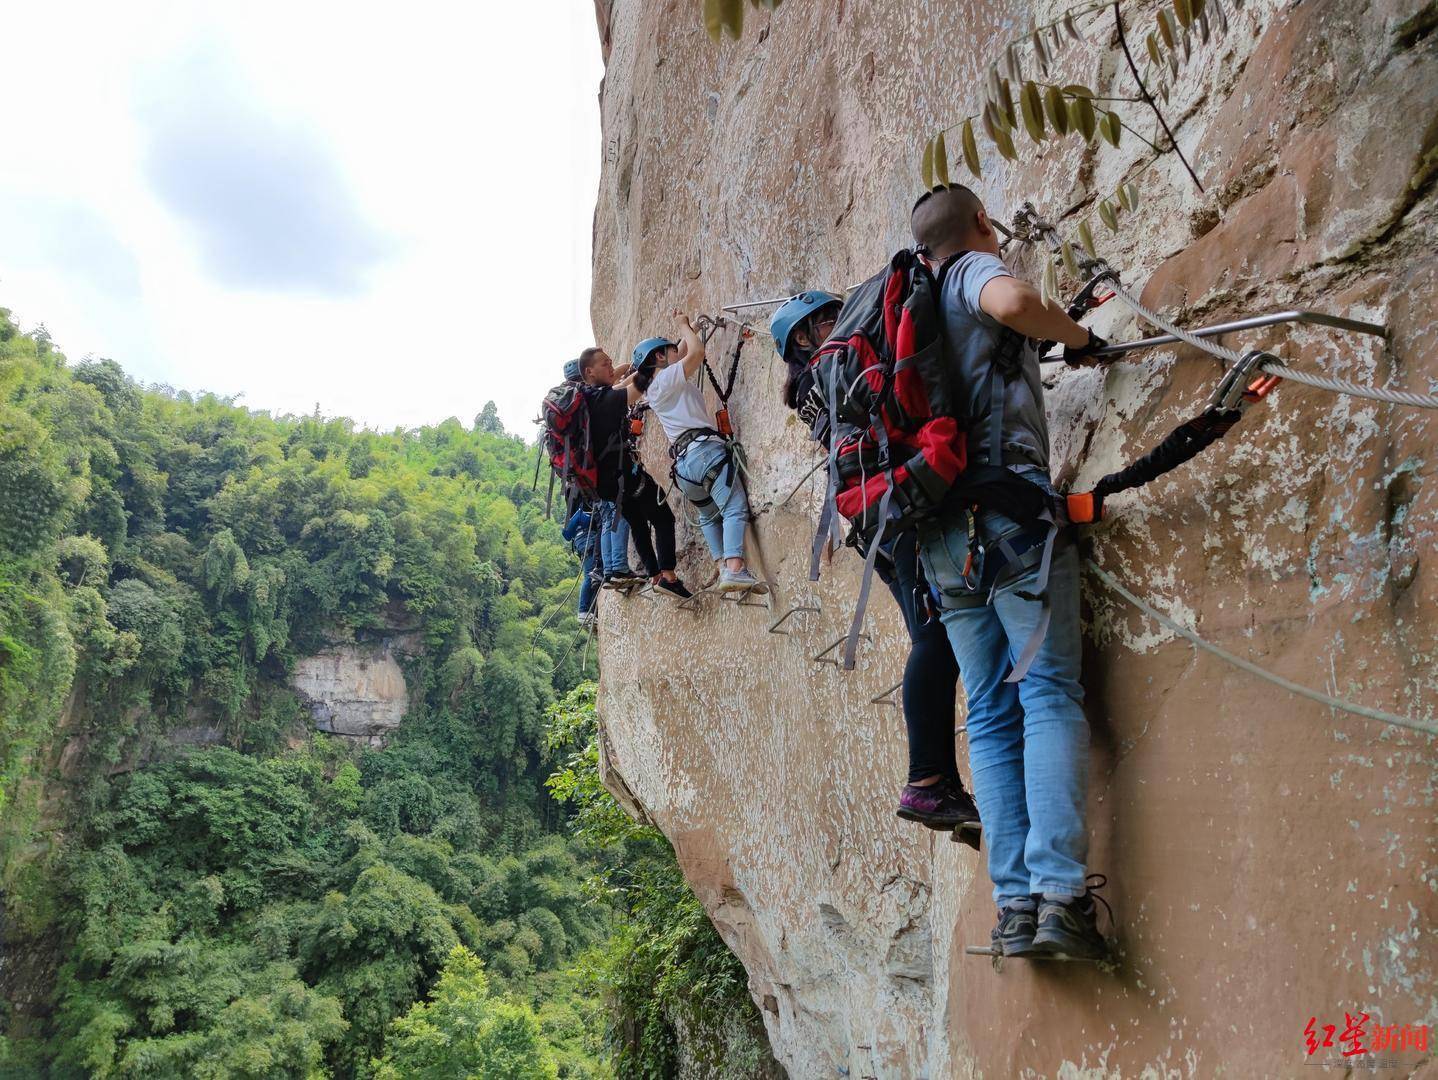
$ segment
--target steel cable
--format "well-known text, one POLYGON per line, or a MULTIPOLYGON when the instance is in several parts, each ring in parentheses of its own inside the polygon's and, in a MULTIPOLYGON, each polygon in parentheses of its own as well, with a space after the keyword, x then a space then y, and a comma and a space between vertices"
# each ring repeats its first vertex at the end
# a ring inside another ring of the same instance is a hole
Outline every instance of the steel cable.
POLYGON ((1206 640, 1162 613, 1129 591, 1110 574, 1091 560, 1086 560, 1086 566, 1108 587, 1129 603, 1162 626, 1200 648, 1239 668, 1297 695, 1335 709, 1432 736, 1438 736, 1438 726, 1340 699, 1302 685, 1275 674, 1206 640))
MULTIPOLYGON (((1302 372, 1274 360, 1267 360, 1259 365, 1260 369, 1292 382, 1332 392, 1392 404, 1438 410, 1438 395, 1417 393, 1365 386, 1353 382, 1302 372)), ((1230 365, 1237 363, 1242 357, 1237 351, 1192 335, 1149 309, 1123 287, 1113 275, 1107 279, 1116 296, 1142 319, 1188 344, 1223 360, 1230 365)))
MULTIPOLYGON (((1295 383, 1331 392, 1390 404, 1429 409, 1438 409, 1438 395, 1386 389, 1362 385, 1350 381, 1298 371, 1275 359, 1261 362, 1260 369, 1295 383)), ((1236 351, 1193 335, 1148 308, 1122 285, 1117 274, 1102 260, 1081 252, 1080 260, 1086 269, 1103 273, 1115 295, 1142 319, 1178 339, 1223 361, 1230 366, 1239 362, 1241 355, 1236 351)), ((1058 251, 1063 241, 1053 227, 1040 223, 1037 228, 1050 248, 1058 251)))

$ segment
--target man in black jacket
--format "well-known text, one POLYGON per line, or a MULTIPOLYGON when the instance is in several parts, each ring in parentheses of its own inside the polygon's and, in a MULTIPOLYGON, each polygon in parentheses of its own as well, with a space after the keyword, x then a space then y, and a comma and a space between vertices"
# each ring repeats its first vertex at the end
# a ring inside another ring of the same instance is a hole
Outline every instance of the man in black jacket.
MULTIPOLYGON (((627 364, 616 370, 612 360, 602 348, 592 346, 581 353, 579 359, 590 418, 590 435, 596 462, 602 515, 607 508, 616 508, 630 527, 633 543, 655 588, 682 599, 691 595, 676 575, 675 521, 659 486, 641 465, 628 437, 629 405, 625 391, 612 385, 629 370, 627 364)), ((613 529, 612 516, 605 516, 603 528, 607 532, 613 529)))

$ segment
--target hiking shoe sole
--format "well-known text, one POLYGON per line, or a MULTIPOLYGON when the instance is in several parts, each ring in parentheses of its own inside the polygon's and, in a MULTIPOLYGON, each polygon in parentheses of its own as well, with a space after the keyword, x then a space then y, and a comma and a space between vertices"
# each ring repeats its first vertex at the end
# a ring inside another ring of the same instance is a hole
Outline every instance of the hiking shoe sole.
POLYGON ((1051 939, 1044 939, 1036 935, 1033 942, 1031 957, 1067 962, 1081 962, 1102 963, 1110 961, 1110 951, 1106 948, 1095 951, 1090 947, 1076 947, 1068 943, 1057 942, 1051 939))
POLYGON ((982 828, 980 823, 966 822, 954 829, 951 835, 951 841, 965 844, 977 852, 982 850, 982 828))
POLYGON ((763 595, 768 593, 768 587, 766 583, 761 581, 750 583, 730 581, 732 582, 719 582, 718 591, 722 593, 739 592, 751 593, 757 595, 763 595))
POLYGON ((972 831, 976 833, 981 831, 980 823, 971 819, 942 815, 927 815, 904 807, 896 810, 896 816, 902 819, 919 823, 937 831, 972 831))

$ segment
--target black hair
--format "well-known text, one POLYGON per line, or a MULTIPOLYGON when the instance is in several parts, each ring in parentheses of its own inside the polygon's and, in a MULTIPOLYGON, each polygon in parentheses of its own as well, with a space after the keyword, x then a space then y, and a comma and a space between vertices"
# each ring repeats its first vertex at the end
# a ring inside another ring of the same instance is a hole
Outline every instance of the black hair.
POLYGON ((655 346, 644 358, 637 367, 634 384, 642 394, 646 392, 656 372, 657 363, 656 355, 669 346, 655 346))
POLYGON ((604 351, 601 347, 595 346, 584 349, 579 355, 578 360, 580 368, 581 377, 593 366, 597 357, 604 351))
POLYGON ((982 200, 969 188, 960 184, 936 186, 919 197, 911 211, 911 228, 914 239, 921 250, 929 254, 939 249, 962 244, 974 224, 976 214, 983 209, 982 200))
POLYGON ((813 384, 810 362, 815 348, 806 349, 793 341, 793 334, 802 327, 808 332, 813 319, 824 311, 841 306, 838 301, 833 301, 811 312, 791 332, 784 360, 786 367, 786 373, 781 389, 781 400, 789 409, 797 409, 808 396, 813 384))

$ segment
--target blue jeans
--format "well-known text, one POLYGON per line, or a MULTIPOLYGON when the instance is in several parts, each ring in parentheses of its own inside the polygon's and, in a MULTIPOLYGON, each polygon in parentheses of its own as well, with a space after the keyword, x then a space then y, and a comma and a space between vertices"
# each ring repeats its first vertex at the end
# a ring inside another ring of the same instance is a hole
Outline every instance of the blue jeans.
POLYGON ((629 574, 628 547, 630 531, 629 525, 619 513, 615 501, 600 501, 599 506, 600 528, 599 538, 601 570, 607 574, 619 573, 629 574))
POLYGON ((710 438, 691 443, 675 465, 675 477, 684 495, 698 508, 701 528, 713 558, 744 558, 745 529, 749 519, 747 496, 736 466, 731 484, 727 479, 730 470, 727 466, 720 469, 712 481, 706 485, 702 479, 727 453, 726 445, 718 439, 710 438))
MULTIPOLYGON (((967 699, 967 732, 974 789, 982 821, 994 898, 997 904, 1039 893, 1069 896, 1084 895, 1088 841, 1085 819, 1088 770, 1089 727, 1082 705, 1079 593, 1080 560, 1075 545, 1061 541, 1053 556, 1047 588, 1051 611, 1049 630, 1026 676, 1017 684, 1003 682, 1040 618, 1041 602, 1016 595, 1036 586, 1037 567, 1002 585, 992 603, 942 612, 942 619, 961 673, 967 699)), ((967 546, 965 522, 961 519, 924 532, 924 563, 954 557, 967 546)), ((989 540, 1015 527, 1002 515, 985 511, 977 524, 982 539, 989 540)))
POLYGON ((598 590, 598 584, 595 580, 593 574, 599 559, 599 546, 597 536, 589 538, 587 547, 583 548, 581 573, 582 575, 579 588, 578 609, 580 615, 593 610, 595 597, 598 590))

